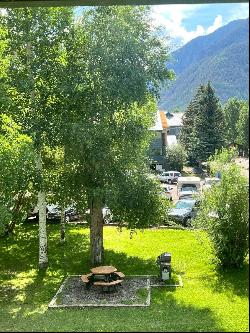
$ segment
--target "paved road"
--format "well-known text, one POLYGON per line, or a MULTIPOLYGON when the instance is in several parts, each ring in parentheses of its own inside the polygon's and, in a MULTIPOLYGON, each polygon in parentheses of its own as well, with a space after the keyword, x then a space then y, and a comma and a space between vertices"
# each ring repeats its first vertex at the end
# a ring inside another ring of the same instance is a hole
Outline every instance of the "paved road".
POLYGON ((173 187, 172 194, 173 199, 173 203, 174 203, 178 200, 177 189, 177 185, 175 184, 170 185, 173 187))

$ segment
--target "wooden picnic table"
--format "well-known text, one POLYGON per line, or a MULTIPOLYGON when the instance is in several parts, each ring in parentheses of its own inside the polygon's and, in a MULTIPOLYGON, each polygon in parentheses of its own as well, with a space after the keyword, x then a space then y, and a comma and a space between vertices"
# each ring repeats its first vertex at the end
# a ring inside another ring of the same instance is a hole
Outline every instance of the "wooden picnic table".
POLYGON ((99 267, 91 268, 90 271, 95 275, 109 275, 117 271, 117 269, 115 267, 111 266, 97 266, 99 267))
POLYGON ((82 276, 81 278, 84 283, 85 283, 88 289, 91 285, 98 286, 102 287, 104 289, 105 287, 109 291, 116 286, 121 284, 123 280, 122 279, 126 276, 121 272, 117 272, 116 268, 112 266, 99 266, 90 269, 91 273, 82 276))

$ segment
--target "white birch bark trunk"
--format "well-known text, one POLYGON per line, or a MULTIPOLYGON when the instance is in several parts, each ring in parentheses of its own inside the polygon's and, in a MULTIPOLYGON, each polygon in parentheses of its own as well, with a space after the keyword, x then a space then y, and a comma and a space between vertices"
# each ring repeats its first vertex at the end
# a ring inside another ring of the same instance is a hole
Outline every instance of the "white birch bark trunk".
POLYGON ((93 199, 91 204, 90 213, 91 217, 90 234, 90 243, 91 261, 92 265, 97 265, 103 263, 104 259, 103 235, 103 223, 102 206, 100 202, 94 198, 93 199))
MULTIPOLYGON (((42 183, 40 183, 39 186, 38 198, 39 220, 39 268, 45 268, 48 266, 47 245, 46 217, 46 202, 45 193, 43 190, 42 183)), ((30 92, 31 106, 31 110, 32 108, 34 112, 35 104, 35 81, 32 69, 32 62, 33 58, 31 46, 31 42, 27 40, 27 63, 29 74, 29 79, 31 80, 33 88, 30 92)), ((42 165, 41 148, 39 148, 36 164, 37 173, 38 173, 40 181, 42 181, 42 165)))
MULTIPOLYGON (((46 220, 46 200, 45 193, 44 191, 40 189, 38 193, 38 199, 39 219, 39 268, 45 268, 48 266, 47 245, 47 241, 46 220)), ((38 156, 37 163, 37 170, 40 175, 42 172, 42 166, 41 151, 38 156)))

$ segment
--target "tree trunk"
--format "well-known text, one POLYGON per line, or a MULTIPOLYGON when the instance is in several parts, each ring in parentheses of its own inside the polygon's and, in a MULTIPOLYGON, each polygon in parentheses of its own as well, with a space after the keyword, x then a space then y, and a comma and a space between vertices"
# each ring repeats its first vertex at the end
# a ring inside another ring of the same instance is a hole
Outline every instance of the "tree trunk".
POLYGON ((100 200, 96 198, 92 198, 90 210, 90 253, 91 261, 92 265, 97 265, 103 263, 104 256, 103 239, 103 224, 102 205, 101 200, 100 200))
MULTIPOLYGON (((45 268, 48 266, 47 245, 46 217, 46 202, 45 193, 43 189, 42 165, 41 146, 41 133, 37 131, 36 143, 37 147, 38 155, 36 163, 36 167, 39 178, 38 204, 39 214, 39 268, 45 268)), ((32 46, 30 41, 28 38, 27 43, 27 64, 29 76, 29 79, 31 83, 32 88, 30 92, 31 109, 35 110, 35 80, 34 75, 32 69, 32 60, 33 62, 32 46)))
POLYGON ((61 212, 60 227, 60 240, 62 243, 65 242, 65 229, 66 231, 65 222, 65 215, 64 208, 63 206, 61 212))
MULTIPOLYGON (((39 268, 46 268, 48 265, 47 246, 47 242, 46 221, 46 203, 45 192, 43 191, 42 184, 39 184, 40 188, 39 192, 38 193, 38 199, 39 219, 39 268)), ((42 168, 41 151, 38 156, 37 163, 37 170, 40 176, 42 173, 42 168)))

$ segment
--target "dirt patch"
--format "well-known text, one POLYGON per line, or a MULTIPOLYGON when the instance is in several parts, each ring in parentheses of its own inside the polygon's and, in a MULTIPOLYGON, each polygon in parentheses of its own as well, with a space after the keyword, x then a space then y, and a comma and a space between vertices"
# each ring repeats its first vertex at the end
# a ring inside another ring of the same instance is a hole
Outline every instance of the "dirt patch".
POLYGON ((150 279, 147 277, 126 277, 122 283, 122 285, 117 287, 114 291, 109 292, 103 291, 103 289, 97 286, 93 286, 89 289, 86 288, 81 279, 81 275, 77 276, 68 276, 50 303, 48 308, 73 307, 98 306, 149 306, 150 302, 150 279))
POLYGON ((242 173, 243 175, 249 179, 249 158, 241 157, 240 157, 236 159, 236 163, 241 167, 242 173))

